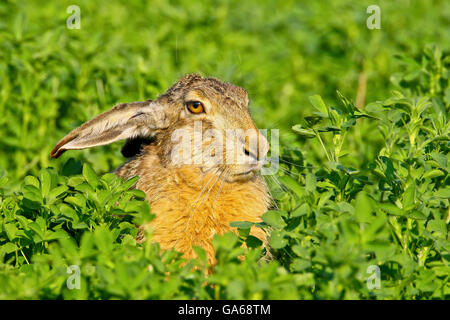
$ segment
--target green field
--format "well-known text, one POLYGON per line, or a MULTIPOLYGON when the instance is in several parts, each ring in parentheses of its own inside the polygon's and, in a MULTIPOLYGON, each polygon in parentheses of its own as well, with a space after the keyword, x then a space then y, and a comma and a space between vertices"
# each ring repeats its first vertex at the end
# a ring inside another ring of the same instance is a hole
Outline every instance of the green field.
POLYGON ((450 1, 335 1, 158 1, 119 0, 103 1, 5 1, 0 2, 0 299, 449 299, 450 145, 450 1), (120 143, 65 154, 56 161, 48 156, 55 143, 72 129, 118 103, 157 98, 181 76, 193 72, 226 80, 245 88, 249 92, 251 114, 259 128, 280 129, 280 171, 267 179, 277 206, 263 216, 263 227, 270 232, 270 260, 260 259, 268 254, 248 236, 250 223, 236 222, 240 236, 231 233, 214 238, 218 262, 211 276, 205 276, 205 253, 198 249, 198 259, 185 262, 176 251, 161 252, 152 241, 136 244, 137 226, 153 218, 141 191, 127 190, 135 181, 122 182, 110 172, 123 162, 120 143), (381 29, 368 29, 366 7, 375 4, 381 8, 381 29), (67 28, 68 6, 75 4, 81 9, 80 29, 67 28), (79 265, 81 278, 80 289, 69 289, 67 266, 79 265), (373 278, 374 270, 379 270, 379 283, 373 278))

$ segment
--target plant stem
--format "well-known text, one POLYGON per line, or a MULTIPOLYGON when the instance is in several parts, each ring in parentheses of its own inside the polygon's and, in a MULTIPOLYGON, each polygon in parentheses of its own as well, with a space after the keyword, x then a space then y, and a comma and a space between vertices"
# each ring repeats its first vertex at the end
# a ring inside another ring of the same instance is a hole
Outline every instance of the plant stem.
POLYGON ((20 251, 21 253, 28 265, 30 264, 22 249, 20 249, 20 251))

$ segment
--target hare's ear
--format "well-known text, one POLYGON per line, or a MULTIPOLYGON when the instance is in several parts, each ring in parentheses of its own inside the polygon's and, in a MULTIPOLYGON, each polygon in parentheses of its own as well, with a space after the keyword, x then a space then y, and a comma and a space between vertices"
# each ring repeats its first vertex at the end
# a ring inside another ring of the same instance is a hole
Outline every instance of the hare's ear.
POLYGON ((109 144, 119 140, 136 137, 152 137, 157 130, 166 128, 170 125, 167 113, 167 108, 155 101, 136 102, 125 104, 120 104, 90 120, 74 130, 57 143, 51 152, 51 158, 58 158, 65 150, 80 149, 109 144))

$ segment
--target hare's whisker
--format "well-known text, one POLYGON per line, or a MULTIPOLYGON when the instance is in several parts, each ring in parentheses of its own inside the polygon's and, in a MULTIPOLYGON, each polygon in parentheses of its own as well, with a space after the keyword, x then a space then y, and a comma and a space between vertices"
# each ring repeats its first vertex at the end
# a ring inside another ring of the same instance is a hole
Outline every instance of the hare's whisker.
MULTIPOLYGON (((191 220, 198 208, 204 201, 209 193, 212 188, 221 176, 216 174, 220 171, 221 171, 221 173, 226 169, 218 166, 211 177, 204 186, 196 199, 194 203, 190 208, 189 210, 192 210, 187 221, 186 226, 183 231, 183 234, 187 231, 191 220), (217 178, 216 179, 211 186, 208 191, 208 193, 204 194, 204 192, 213 178, 217 178), (199 201, 202 196, 207 196, 203 198, 203 200, 199 202, 199 201)), ((181 238, 182 237, 180 237, 175 244, 176 245, 181 238)))
POLYGON ((196 205, 200 198, 204 193, 204 192, 213 178, 215 178, 217 173, 219 172, 220 168, 221 167, 215 168, 216 170, 212 173, 210 178, 209 179, 205 184, 201 190, 198 196, 191 207, 190 206, 189 210, 192 210, 195 205, 196 205))
POLYGON ((284 191, 284 190, 283 186, 275 176, 268 176, 270 177, 272 182, 280 189, 284 191))
POLYGON ((279 160, 288 164, 295 166, 299 168, 314 168, 314 166, 302 166, 286 160, 281 157, 280 158, 279 160))
MULTIPOLYGON (((277 210, 279 210, 279 208, 274 197, 273 196, 272 192, 271 191, 269 187, 268 189, 270 196, 272 204, 274 205, 277 210)), ((267 177, 273 179, 272 175, 267 177)))
MULTIPOLYGON (((206 193, 204 194, 202 199, 198 202, 196 206, 191 213, 185 230, 187 230, 189 223, 191 219, 195 214, 200 206, 207 200, 210 193, 212 189, 217 183, 220 179, 221 176, 225 170, 225 168, 224 167, 218 175, 216 171, 216 178, 206 193)), ((192 233, 191 236, 192 238, 192 233)))
POLYGON ((283 172, 289 175, 292 175, 296 177, 296 178, 302 176, 302 175, 291 171, 284 168, 280 166, 279 169, 283 172))
POLYGON ((277 179, 279 178, 275 176, 274 179, 279 185, 283 191, 288 192, 290 192, 291 194, 292 190, 287 187, 282 181, 279 180, 281 179, 277 179))
POLYGON ((210 193, 212 189, 220 179, 222 175, 225 171, 226 170, 224 166, 219 174, 216 174, 216 178, 217 177, 208 190, 204 197, 202 202, 196 207, 193 213, 198 209, 199 205, 205 201, 210 193))
POLYGON ((282 190, 290 194, 290 195, 294 195, 293 191, 284 184, 276 177, 274 175, 274 181, 276 181, 282 190))
POLYGON ((222 190, 224 184, 230 172, 230 170, 224 170, 225 172, 224 177, 223 177, 217 193, 216 192, 216 196, 213 203, 213 208, 215 208, 215 205, 219 195, 222 190))

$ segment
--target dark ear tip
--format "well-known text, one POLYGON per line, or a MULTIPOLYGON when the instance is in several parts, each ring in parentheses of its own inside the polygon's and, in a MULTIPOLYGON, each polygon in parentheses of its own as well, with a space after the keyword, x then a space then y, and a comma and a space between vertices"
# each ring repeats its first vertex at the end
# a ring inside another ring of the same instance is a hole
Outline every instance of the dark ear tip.
POLYGON ((77 137, 77 134, 73 134, 73 132, 72 132, 57 143, 55 147, 52 150, 50 154, 50 157, 53 158, 57 158, 68 149, 63 148, 67 143, 71 141, 77 137))
POLYGON ((67 151, 63 149, 60 149, 58 146, 56 147, 51 151, 50 156, 50 157, 55 159, 59 157, 64 151, 67 151))

